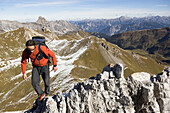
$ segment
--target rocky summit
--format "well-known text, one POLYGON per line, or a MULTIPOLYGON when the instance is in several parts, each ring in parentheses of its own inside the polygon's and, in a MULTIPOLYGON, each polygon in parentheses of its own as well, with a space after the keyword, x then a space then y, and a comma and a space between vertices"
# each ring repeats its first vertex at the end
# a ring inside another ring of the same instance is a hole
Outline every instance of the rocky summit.
POLYGON ((126 79, 124 77, 123 67, 120 63, 113 66, 109 65, 104 68, 102 73, 97 75, 96 77, 91 77, 86 81, 76 84, 73 89, 72 89, 66 94, 58 93, 52 97, 45 98, 43 101, 39 102, 38 99, 34 102, 32 109, 25 112, 27 113, 83 113, 170 113, 170 76, 169 78, 170 71, 170 67, 165 69, 160 73, 151 77, 148 73, 143 72, 139 73, 135 73, 130 76, 126 79))

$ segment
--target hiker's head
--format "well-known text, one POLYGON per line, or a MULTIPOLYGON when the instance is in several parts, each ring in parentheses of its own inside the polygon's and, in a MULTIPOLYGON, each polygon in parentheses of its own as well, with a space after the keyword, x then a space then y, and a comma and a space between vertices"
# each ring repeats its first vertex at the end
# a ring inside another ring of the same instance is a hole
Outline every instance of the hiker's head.
POLYGON ((33 52, 35 48, 35 44, 33 40, 29 40, 26 42, 26 46, 29 51, 33 52))

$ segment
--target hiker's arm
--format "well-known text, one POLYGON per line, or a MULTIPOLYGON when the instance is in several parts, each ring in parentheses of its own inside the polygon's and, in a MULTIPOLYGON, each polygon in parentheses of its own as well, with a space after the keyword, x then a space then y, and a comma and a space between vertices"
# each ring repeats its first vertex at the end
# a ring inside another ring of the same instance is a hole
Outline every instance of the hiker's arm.
POLYGON ((26 50, 24 50, 22 54, 22 57, 21 64, 23 76, 25 74, 26 70, 27 57, 26 50))
POLYGON ((52 57, 52 59, 54 67, 58 66, 57 65, 57 62, 54 52, 51 51, 51 50, 44 46, 41 46, 41 50, 48 56, 52 57))

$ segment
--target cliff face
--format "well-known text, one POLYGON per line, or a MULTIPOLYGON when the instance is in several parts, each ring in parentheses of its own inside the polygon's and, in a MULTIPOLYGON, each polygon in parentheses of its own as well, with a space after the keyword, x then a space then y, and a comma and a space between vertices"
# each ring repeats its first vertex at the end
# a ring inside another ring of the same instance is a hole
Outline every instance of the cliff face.
POLYGON ((71 90, 66 94, 58 93, 52 97, 49 97, 40 102, 39 103, 38 98, 33 105, 33 108, 25 112, 48 113, 86 113, 142 113, 166 113, 170 112, 170 76, 169 78, 170 66, 161 73, 156 76, 152 76, 150 79, 150 74, 142 72, 133 74, 125 80, 123 72, 123 66, 118 64, 113 67, 108 66, 104 68, 102 73, 97 75, 96 77, 92 77, 88 80, 84 82, 79 83, 71 90))

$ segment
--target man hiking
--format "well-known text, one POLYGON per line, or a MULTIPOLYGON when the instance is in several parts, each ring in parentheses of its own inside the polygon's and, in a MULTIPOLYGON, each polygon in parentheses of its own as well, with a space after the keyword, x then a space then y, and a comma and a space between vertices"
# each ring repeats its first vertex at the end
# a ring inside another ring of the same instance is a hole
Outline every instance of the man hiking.
POLYGON ((29 59, 30 57, 33 66, 32 73, 32 85, 35 90, 37 93, 39 97, 39 101, 43 100, 46 97, 48 97, 50 89, 50 83, 49 66, 49 57, 52 57, 53 64, 53 68, 54 72, 57 71, 57 63, 56 58, 54 52, 53 52, 44 45, 34 44, 36 43, 32 40, 28 40, 26 43, 26 49, 23 51, 22 56, 21 65, 22 67, 23 79, 27 81, 26 68, 27 59, 29 59), (43 91, 40 85, 40 75, 41 75, 44 82, 45 87, 45 91, 43 91))

